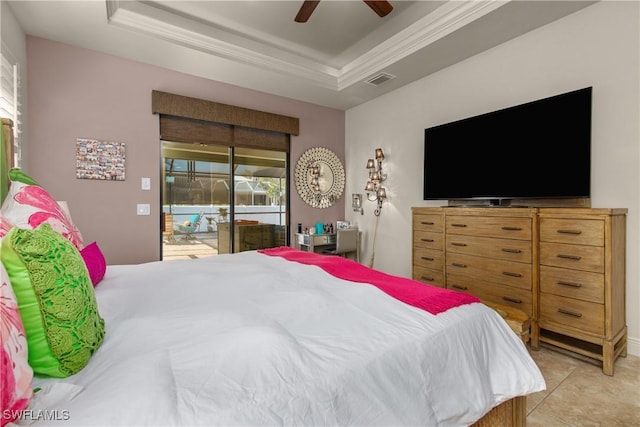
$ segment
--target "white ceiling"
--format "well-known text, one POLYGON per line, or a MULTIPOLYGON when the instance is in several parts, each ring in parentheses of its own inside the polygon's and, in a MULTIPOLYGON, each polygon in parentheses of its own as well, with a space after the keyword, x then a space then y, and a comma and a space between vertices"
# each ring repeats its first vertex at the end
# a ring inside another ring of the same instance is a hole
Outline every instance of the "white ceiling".
POLYGON ((206 78, 335 108, 348 109, 583 8, 594 1, 454 0, 391 1, 394 11, 381 19, 361 0, 322 0, 307 23, 297 23, 293 20, 303 0, 275 1, 185 1, 135 1, 131 0, 35 1, 15 0, 8 2, 17 20, 27 34, 98 51, 206 78), (365 81, 384 72, 395 77, 377 86, 365 81))

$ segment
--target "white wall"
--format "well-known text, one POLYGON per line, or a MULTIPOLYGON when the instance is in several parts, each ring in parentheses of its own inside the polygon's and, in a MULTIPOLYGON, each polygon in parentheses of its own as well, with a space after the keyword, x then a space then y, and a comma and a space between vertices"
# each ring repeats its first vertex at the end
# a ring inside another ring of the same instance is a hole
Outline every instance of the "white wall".
MULTIPOLYGON (((588 86, 593 86, 592 167, 592 207, 627 208, 627 323, 629 330, 629 353, 640 356, 640 302, 638 262, 640 258, 639 214, 640 210, 640 59, 639 2, 607 2, 596 4, 374 100, 347 111, 345 152, 347 176, 346 194, 362 193, 366 180, 365 163, 376 147, 383 147, 386 155, 388 203, 384 205, 379 221, 374 267, 390 273, 409 277, 411 273, 411 206, 438 206, 444 203, 422 201, 423 131, 427 127, 588 86)), ((373 203, 365 202, 365 216, 352 212, 347 203, 346 218, 358 223, 365 235, 362 260, 370 260, 372 233, 374 226, 373 203)))

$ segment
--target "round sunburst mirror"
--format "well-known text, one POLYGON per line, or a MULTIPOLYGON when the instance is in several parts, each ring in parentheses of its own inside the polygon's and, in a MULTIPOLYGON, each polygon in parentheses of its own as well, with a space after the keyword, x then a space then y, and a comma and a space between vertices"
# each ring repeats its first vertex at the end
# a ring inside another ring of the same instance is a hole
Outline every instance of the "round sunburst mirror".
POLYGON ((296 163, 295 172, 295 179, 296 189, 300 197, 309 205, 316 208, 327 208, 333 205, 343 194, 345 183, 345 175, 344 168, 340 160, 335 153, 328 149, 323 147, 315 147, 309 149, 302 154, 296 163))

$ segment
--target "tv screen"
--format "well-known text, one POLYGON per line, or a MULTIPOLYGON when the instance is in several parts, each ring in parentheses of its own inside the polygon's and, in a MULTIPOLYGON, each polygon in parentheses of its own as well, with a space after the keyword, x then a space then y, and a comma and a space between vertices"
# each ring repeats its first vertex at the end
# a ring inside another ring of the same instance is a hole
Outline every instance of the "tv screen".
POLYGON ((516 199, 537 198, 579 198, 590 197, 591 118, 592 87, 588 87, 559 95, 425 129, 424 172, 424 200, 516 199))

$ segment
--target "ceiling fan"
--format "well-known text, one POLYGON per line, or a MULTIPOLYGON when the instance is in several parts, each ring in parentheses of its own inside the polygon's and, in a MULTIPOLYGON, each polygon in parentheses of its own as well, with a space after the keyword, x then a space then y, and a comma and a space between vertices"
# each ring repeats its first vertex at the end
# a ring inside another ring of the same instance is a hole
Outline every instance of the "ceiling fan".
MULTIPOLYGON (((317 1, 305 0, 302 5, 295 18, 295 22, 304 23, 308 20, 320 1, 318 0, 317 1)), ((363 0, 378 16, 383 17, 390 13, 393 9, 393 6, 387 1, 373 1, 363 0)))

